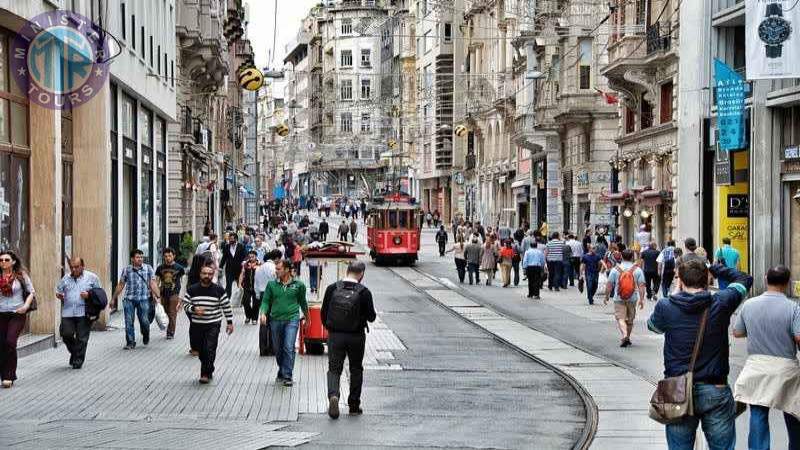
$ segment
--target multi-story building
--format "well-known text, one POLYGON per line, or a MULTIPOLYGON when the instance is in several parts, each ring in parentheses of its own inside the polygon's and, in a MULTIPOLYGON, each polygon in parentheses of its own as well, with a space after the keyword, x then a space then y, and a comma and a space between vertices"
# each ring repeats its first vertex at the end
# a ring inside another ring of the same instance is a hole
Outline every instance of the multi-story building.
POLYGON ((260 212, 261 199, 259 195, 260 189, 260 168, 258 164, 259 156, 257 144, 258 124, 257 91, 243 91, 244 132, 245 136, 243 170, 247 175, 241 187, 244 203, 244 212, 243 216, 247 224, 254 224, 261 223, 260 212))
POLYGON ((285 77, 284 96, 287 113, 287 125, 290 129, 290 133, 286 141, 288 156, 285 162, 284 171, 292 181, 291 188, 291 194, 298 196, 308 196, 312 191, 312 182, 309 170, 310 140, 310 119, 312 115, 310 97, 310 82, 311 78, 309 70, 310 60, 308 46, 312 29, 316 26, 316 19, 310 13, 304 20, 294 39, 285 48, 287 56, 283 59, 285 77))
POLYGON ((284 112, 284 99, 274 97, 275 86, 269 82, 258 91, 258 116, 257 139, 259 162, 260 162, 261 190, 260 194, 261 198, 272 200, 276 198, 276 186, 283 188, 286 183, 282 178, 283 172, 283 165, 284 145, 278 143, 284 139, 277 136, 276 127, 284 123, 285 119, 284 112))
POLYGON ((455 117, 465 118, 465 102, 456 101, 456 96, 463 97, 468 93, 469 89, 464 76, 465 44, 458 31, 464 19, 463 11, 464 2, 460 0, 446 3, 423 0, 416 0, 413 5, 416 21, 416 67, 418 78, 416 101, 417 115, 414 137, 414 146, 420 157, 415 169, 414 178, 418 182, 416 194, 420 199, 424 210, 433 212, 438 211, 444 221, 450 221, 453 214, 452 202, 454 185, 453 175, 463 167, 463 157, 466 144, 464 139, 454 140, 455 117))
POLYGON ((225 104, 224 98, 221 94, 227 87, 224 81, 229 72, 228 42, 224 34, 227 12, 225 1, 213 0, 202 2, 187 0, 177 0, 176 38, 178 49, 176 53, 177 76, 175 80, 179 109, 177 122, 168 124, 168 134, 170 141, 168 172, 170 181, 168 194, 170 219, 168 225, 170 246, 177 249, 183 235, 188 232, 197 240, 201 236, 206 224, 219 223, 215 218, 219 209, 220 169, 218 156, 217 137, 225 134, 223 117, 225 104))
POLYGON ((643 225, 649 226, 656 241, 662 246, 674 233, 678 208, 672 197, 677 187, 675 156, 678 146, 677 123, 677 108, 680 104, 676 99, 678 80, 678 33, 680 21, 678 15, 678 2, 673 0, 633 1, 620 0, 611 4, 610 33, 608 37, 608 64, 600 70, 611 89, 621 94, 619 105, 618 152, 611 160, 614 172, 612 192, 608 197, 615 207, 614 222, 616 232, 624 237, 626 242, 632 242, 634 233, 643 225))

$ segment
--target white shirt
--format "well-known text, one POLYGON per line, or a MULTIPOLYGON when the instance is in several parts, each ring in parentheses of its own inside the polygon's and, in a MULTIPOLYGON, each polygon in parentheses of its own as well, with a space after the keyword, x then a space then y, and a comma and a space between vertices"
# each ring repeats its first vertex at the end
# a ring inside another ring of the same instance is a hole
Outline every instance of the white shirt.
POLYGON ((573 258, 581 258, 583 255, 583 247, 582 243, 574 239, 569 240, 565 243, 570 247, 572 252, 571 254, 573 258))
POLYGON ((272 281, 276 279, 276 264, 271 260, 269 260, 258 267, 255 272, 254 277, 254 288, 259 294, 264 292, 269 281, 272 281))
POLYGON ((641 231, 636 234, 636 238, 638 242, 642 249, 643 250, 647 248, 645 247, 648 247, 651 240, 651 233, 650 233, 646 231, 641 231))

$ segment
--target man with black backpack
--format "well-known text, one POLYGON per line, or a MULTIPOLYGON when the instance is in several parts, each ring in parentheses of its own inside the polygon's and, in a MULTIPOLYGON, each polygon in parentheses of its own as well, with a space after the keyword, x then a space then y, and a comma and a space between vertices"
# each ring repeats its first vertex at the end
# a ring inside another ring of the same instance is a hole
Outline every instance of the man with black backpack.
POLYGON ((326 289, 321 310, 321 319, 329 333, 328 341, 329 369, 327 376, 329 406, 328 413, 333 420, 339 417, 340 379, 346 356, 349 361, 350 373, 350 391, 348 402, 350 416, 364 413, 360 407, 360 401, 363 378, 363 360, 365 348, 367 323, 375 321, 376 315, 371 292, 361 282, 365 272, 365 264, 359 260, 349 264, 346 277, 326 289))

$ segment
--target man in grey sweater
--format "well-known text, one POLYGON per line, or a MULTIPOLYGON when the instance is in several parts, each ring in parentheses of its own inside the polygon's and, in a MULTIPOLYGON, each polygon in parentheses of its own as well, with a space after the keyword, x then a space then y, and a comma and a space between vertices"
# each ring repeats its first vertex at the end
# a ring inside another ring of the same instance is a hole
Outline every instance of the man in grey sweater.
POLYGON ((473 285, 473 273, 475 276, 475 282, 480 285, 479 270, 481 255, 481 250, 482 250, 477 237, 473 236, 471 242, 464 248, 464 256, 467 263, 467 267, 469 275, 469 284, 473 285))

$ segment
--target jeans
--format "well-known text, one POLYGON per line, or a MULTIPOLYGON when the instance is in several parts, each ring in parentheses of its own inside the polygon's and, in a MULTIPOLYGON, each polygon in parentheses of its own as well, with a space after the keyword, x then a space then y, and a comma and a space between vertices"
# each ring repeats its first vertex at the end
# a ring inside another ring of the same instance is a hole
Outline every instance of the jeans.
POLYGON ((599 273, 592 273, 586 272, 585 277, 587 297, 589 304, 594 304, 594 297, 598 289, 599 273))
POLYGON ((528 297, 539 297, 540 293, 541 283, 540 279, 543 270, 543 266, 529 266, 525 268, 528 284, 528 297))
POLYGON ((321 266, 315 266, 309 265, 309 280, 310 290, 315 291, 318 289, 318 284, 319 278, 321 274, 321 266))
POLYGON ((464 259, 455 258, 455 263, 458 275, 459 281, 461 283, 463 283, 465 278, 466 270, 466 260, 464 259))
MULTIPOLYGON (((769 412, 770 408, 758 405, 749 405, 750 411, 750 425, 748 441, 748 448, 751 450, 770 450, 770 444, 769 412)), ((800 450, 800 421, 790 414, 784 413, 784 419, 786 424, 789 441, 788 446, 788 450, 800 450)))
POLYGON ((467 267, 469 275, 469 284, 472 285, 473 283, 473 273, 475 277, 475 282, 479 284, 480 282, 480 277, 479 264, 477 263, 468 262, 467 267))
POLYGON ((670 296, 670 288, 673 282, 675 274, 673 270, 662 274, 661 283, 662 296, 666 298, 670 296))
POLYGON ((24 328, 27 318, 27 314, 18 314, 14 312, 5 312, 0 314, 0 380, 17 380, 16 371, 18 360, 17 348, 18 338, 24 328))
POLYGON ((294 319, 286 321, 282 321, 271 319, 270 322, 271 336, 275 350, 275 354, 278 367, 278 377, 284 379, 291 380, 292 376, 295 356, 295 346, 299 325, 299 319, 294 319))
POLYGON ((693 388, 694 416, 685 417, 681 422, 666 425, 666 439, 670 450, 693 450, 697 428, 700 422, 708 444, 709 450, 734 450, 736 438, 735 427, 735 405, 730 386, 718 387, 714 385, 695 384, 693 388))
POLYGON ((360 403, 363 380, 363 360, 365 349, 365 333, 352 333, 330 332, 328 339, 329 367, 327 375, 328 396, 340 396, 340 378, 343 370, 345 357, 349 360, 350 376, 350 390, 347 404, 352 407, 359 407, 360 403))
POLYGON ((124 315, 126 331, 126 343, 135 345, 136 341, 134 326, 134 314, 138 317, 141 332, 143 340, 149 340, 150 322, 148 321, 149 303, 149 299, 125 299, 123 303, 124 309, 124 315))
POLYGON ((60 332, 62 339, 70 354, 70 364, 75 364, 82 365, 84 361, 88 342, 90 336, 91 322, 88 317, 64 317, 61 319, 60 332))
POLYGON ((520 279, 520 261, 516 261, 516 262, 512 261, 512 266, 514 274, 513 277, 513 283, 515 287, 519 285, 520 279))
POLYGON ((193 323, 190 329, 190 340, 192 340, 198 345, 199 357, 201 364, 201 376, 213 376, 215 368, 214 365, 220 330, 221 326, 221 322, 213 323, 193 323))
POLYGON ((560 287, 566 290, 568 281, 569 279, 570 285, 574 285, 574 275, 572 272, 572 267, 571 263, 568 258, 561 262, 562 270, 560 277, 560 287))
POLYGON ((658 288, 660 284, 660 280, 659 276, 657 272, 644 272, 647 297, 648 299, 657 298, 658 294, 658 288))
POLYGON ((561 285, 561 277, 563 265, 563 261, 547 261, 548 271, 549 272, 548 279, 548 289, 551 290, 555 287, 557 290, 561 285))

